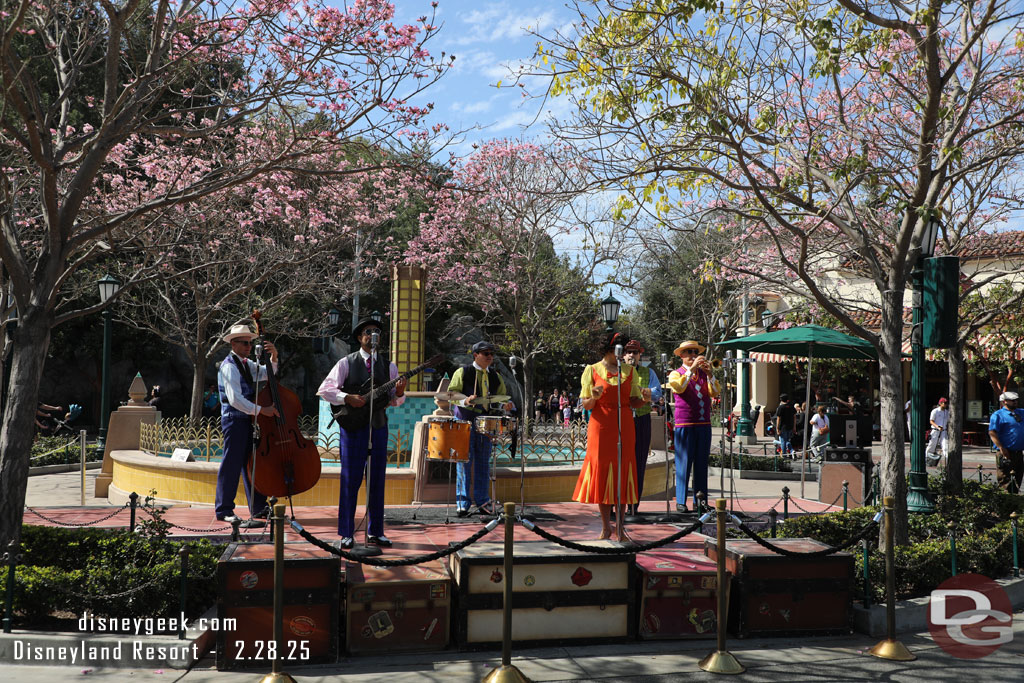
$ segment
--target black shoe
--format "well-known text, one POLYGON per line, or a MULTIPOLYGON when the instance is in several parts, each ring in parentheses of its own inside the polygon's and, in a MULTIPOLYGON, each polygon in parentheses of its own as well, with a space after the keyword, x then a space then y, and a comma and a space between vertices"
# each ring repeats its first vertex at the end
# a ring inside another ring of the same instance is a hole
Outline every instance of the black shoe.
POLYGON ((252 528, 261 528, 265 526, 266 522, 260 519, 251 519, 247 520, 242 520, 238 527, 247 529, 252 528))
POLYGON ((346 550, 352 548, 354 544, 354 541, 352 537, 341 537, 339 540, 339 547, 346 550))
POLYGON ((251 516, 254 519, 261 519, 265 520, 269 519, 269 512, 265 509, 251 516))
POLYGON ((367 545, 375 545, 381 547, 392 547, 393 542, 384 535, 376 536, 371 535, 367 537, 366 542, 367 545))
POLYGON ((677 504, 676 507, 676 511, 680 513, 688 513, 689 511, 686 505, 684 504, 677 504))
POLYGON ((458 509, 457 509, 456 513, 459 518, 463 518, 467 517, 470 513, 469 509, 464 509, 460 508, 458 509))

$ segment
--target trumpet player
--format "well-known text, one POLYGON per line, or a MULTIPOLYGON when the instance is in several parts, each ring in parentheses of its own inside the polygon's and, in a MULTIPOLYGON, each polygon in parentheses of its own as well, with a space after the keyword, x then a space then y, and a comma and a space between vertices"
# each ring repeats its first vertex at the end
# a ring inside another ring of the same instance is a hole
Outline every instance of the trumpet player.
POLYGON ((712 374, 712 366, 704 355, 705 347, 693 339, 681 343, 673 353, 681 359, 681 366, 669 374, 668 385, 675 395, 674 436, 677 511, 686 513, 690 489, 689 484, 691 469, 693 474, 692 486, 694 510, 698 510, 696 493, 702 492, 706 501, 708 492, 708 468, 711 444, 711 424, 712 402, 719 394, 719 387, 712 374))
MULTIPOLYGON (((644 368, 641 364, 644 349, 638 340, 633 339, 625 346, 624 360, 635 368, 637 380, 641 389, 649 388, 651 392, 651 402, 633 410, 635 438, 635 455, 637 466, 638 501, 642 498, 645 470, 650 450, 651 434, 651 404, 661 400, 663 392, 658 378, 653 369, 649 368, 644 368)), ((638 515, 638 503, 627 506, 626 515, 638 515)))

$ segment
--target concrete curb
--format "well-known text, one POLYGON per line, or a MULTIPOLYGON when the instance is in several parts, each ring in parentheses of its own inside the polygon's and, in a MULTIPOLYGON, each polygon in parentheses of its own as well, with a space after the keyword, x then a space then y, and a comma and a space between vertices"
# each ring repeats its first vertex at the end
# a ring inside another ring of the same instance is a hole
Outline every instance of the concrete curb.
MULTIPOLYGON (((28 476, 33 476, 64 472, 79 471, 82 464, 76 463, 57 464, 32 467, 29 468, 28 476)), ((86 470, 100 469, 102 466, 102 460, 86 463, 86 470)))
MULTIPOLYGON (((896 607, 896 633, 922 632, 928 630, 928 616, 930 597, 926 596, 897 602, 896 607)), ((876 637, 886 637, 886 605, 874 605, 868 609, 855 604, 853 608, 853 625, 856 632, 876 637)), ((1006 591, 1015 610, 1024 606, 1024 577, 996 580, 1006 591)))
MULTIPOLYGON (((783 472, 752 470, 738 470, 738 479, 755 480, 782 481, 795 481, 799 482, 801 478, 800 472, 783 472)), ((808 470, 805 477, 805 481, 810 482, 817 482, 817 471, 808 470)), ((713 467, 709 467, 709 476, 721 476, 721 468, 713 467)), ((726 469, 724 475, 728 478, 730 470, 726 469)))

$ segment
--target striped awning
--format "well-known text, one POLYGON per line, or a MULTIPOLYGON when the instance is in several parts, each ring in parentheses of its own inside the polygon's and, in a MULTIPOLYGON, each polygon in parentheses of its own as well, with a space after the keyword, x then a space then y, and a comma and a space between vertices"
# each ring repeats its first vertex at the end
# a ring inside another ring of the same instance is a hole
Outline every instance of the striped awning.
POLYGON ((748 354, 750 358, 751 358, 757 362, 764 363, 782 363, 793 359, 794 357, 779 354, 754 352, 748 354))

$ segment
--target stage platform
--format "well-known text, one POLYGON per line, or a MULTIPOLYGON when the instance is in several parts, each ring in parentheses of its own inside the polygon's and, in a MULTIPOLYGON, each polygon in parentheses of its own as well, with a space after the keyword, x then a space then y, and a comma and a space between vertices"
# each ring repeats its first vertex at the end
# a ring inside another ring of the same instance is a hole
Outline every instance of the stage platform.
MULTIPOLYGON (((385 533, 394 543, 394 547, 385 550, 386 556, 417 555, 463 540, 476 532, 484 521, 476 515, 458 519, 454 506, 425 505, 421 506, 389 506, 385 508, 385 533)), ((526 511, 538 525, 568 540, 596 540, 601 532, 597 506, 568 502, 526 506, 526 511)), ((100 520, 88 528, 126 528, 129 523, 129 512, 126 508, 108 519, 103 519, 119 508, 113 506, 34 506, 25 510, 24 523, 41 526, 77 526, 100 520)), ((173 537, 206 537, 225 541, 230 537, 231 525, 216 521, 211 507, 173 505, 165 509, 163 519, 172 524, 169 535, 173 537)), ((337 508, 322 506, 294 507, 294 517, 304 528, 318 538, 327 542, 337 541, 337 508)), ((782 522, 782 506, 778 498, 736 498, 731 506, 734 513, 750 522, 766 523, 768 509, 775 507, 782 522)), ((669 524, 627 524, 627 533, 638 542, 649 542, 669 535, 696 520, 697 516, 691 512, 676 526, 669 524)), ((789 507, 790 517, 838 509, 816 501, 791 497, 789 507)), ((639 508, 643 516, 652 519, 665 512, 665 502, 644 501, 639 508)), ((516 524, 515 540, 538 540, 534 533, 516 524)), ((678 547, 702 547, 702 538, 692 535, 679 542, 678 547)), ((240 530, 244 540, 254 540, 268 532, 264 529, 240 530)), ((356 514, 357 540, 361 540, 364 508, 359 506, 356 514)), ((498 528, 484 538, 489 541, 499 540, 503 532, 498 528)), ((149 518, 146 512, 140 509, 136 513, 137 524, 149 518)), ((302 540, 289 527, 287 541, 302 540)), ((713 522, 704 526, 707 533, 713 533, 713 522)))

